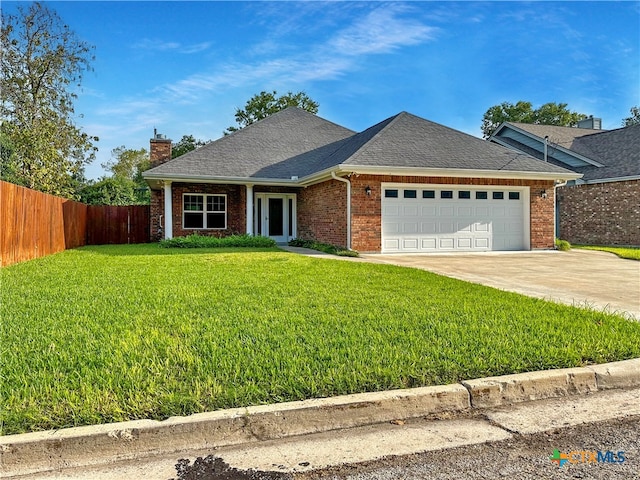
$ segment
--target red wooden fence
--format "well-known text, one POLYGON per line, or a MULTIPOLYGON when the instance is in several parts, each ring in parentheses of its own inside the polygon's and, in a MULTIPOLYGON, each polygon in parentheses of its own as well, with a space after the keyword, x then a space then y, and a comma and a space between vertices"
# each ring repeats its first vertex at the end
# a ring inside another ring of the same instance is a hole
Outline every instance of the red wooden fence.
POLYGON ((90 206, 32 190, 5 182, 0 181, 0 267, 48 255, 79 246, 115 243, 145 243, 150 241, 149 228, 149 206, 127 206, 123 207, 103 206, 90 206))

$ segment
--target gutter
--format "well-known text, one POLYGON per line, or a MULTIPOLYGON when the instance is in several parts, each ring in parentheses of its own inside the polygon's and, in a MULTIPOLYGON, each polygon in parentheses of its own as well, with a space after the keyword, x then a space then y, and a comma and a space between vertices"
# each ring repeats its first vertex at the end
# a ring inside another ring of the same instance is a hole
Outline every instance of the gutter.
POLYGON ((347 184, 347 195, 346 199, 347 203, 346 207, 347 223, 347 244, 346 246, 348 250, 351 250, 351 185, 350 181, 344 178, 340 177, 336 175, 335 171, 331 171, 331 177, 336 180, 343 182, 347 184))

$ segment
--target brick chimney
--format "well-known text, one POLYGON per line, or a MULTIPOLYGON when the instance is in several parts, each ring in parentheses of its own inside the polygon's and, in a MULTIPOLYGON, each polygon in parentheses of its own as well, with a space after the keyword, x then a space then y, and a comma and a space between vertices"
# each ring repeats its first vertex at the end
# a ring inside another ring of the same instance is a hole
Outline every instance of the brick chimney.
POLYGON ((154 135, 152 139, 150 139, 150 159, 151 169, 171 160, 172 150, 172 141, 162 134, 158 134, 156 129, 154 127, 154 135))

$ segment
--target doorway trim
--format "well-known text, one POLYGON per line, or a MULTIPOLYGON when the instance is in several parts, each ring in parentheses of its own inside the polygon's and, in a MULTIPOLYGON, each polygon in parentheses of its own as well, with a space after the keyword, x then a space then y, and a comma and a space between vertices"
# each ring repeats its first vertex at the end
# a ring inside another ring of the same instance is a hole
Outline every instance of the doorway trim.
POLYGON ((270 237, 278 243, 286 243, 297 236, 297 195, 293 193, 256 193, 254 204, 254 234, 270 237), (282 221, 281 225, 276 225, 270 224, 275 219, 270 216, 270 208, 272 207, 282 211, 274 213, 280 213, 282 221), (277 200, 282 200, 280 209, 277 200), (271 230, 275 230, 279 233, 273 234, 271 230), (281 226, 281 234, 279 234, 280 230, 281 226))

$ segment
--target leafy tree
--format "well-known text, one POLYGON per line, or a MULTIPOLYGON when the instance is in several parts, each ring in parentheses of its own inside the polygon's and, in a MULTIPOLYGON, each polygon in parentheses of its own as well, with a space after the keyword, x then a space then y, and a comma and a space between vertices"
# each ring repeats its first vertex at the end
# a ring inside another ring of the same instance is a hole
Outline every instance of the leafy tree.
POLYGON ((101 165, 106 170, 111 171, 114 177, 124 178, 132 180, 136 180, 137 177, 141 177, 141 173, 150 167, 149 153, 145 148, 137 149, 128 149, 123 145, 112 150, 112 160, 101 165))
POLYGON ((172 144, 172 158, 176 158, 200 147, 206 145, 207 142, 200 140, 196 140, 193 135, 183 135, 182 139, 177 142, 172 144))
POLYGON ((504 122, 512 122, 550 125, 565 126, 573 126, 577 125, 578 121, 588 117, 584 114, 570 111, 567 107, 567 103, 557 103, 551 102, 534 109, 530 102, 522 101, 518 101, 515 105, 511 103, 506 102, 490 107, 484 114, 481 128, 483 133, 483 138, 489 138, 498 127, 504 122))
POLYGON ((81 200, 89 204, 120 205, 145 204, 150 203, 150 194, 148 186, 141 174, 151 166, 147 149, 127 149, 124 145, 111 150, 112 159, 101 166, 112 173, 112 177, 104 177, 95 183, 89 182, 80 192, 81 200))
POLYGON ((630 109, 631 116, 626 118, 622 120, 622 125, 626 127, 627 126, 637 125, 640 124, 640 108, 637 106, 635 106, 630 109))
POLYGON ((82 132, 73 122, 75 94, 72 90, 79 87, 84 72, 91 69, 93 47, 82 41, 65 25, 57 14, 42 3, 36 2, 27 7, 19 6, 17 15, 2 15, 0 73, 0 109, 1 129, 6 139, 2 143, 11 146, 10 154, 2 156, 3 167, 1 177, 44 192, 73 197, 77 182, 73 179, 81 173, 83 166, 94 159, 96 149, 92 143, 98 139, 82 132))
POLYGON ((306 93, 302 92, 295 93, 289 92, 286 94, 278 97, 276 91, 269 92, 263 91, 255 95, 245 103, 245 109, 236 108, 235 118, 239 127, 230 126, 224 133, 226 135, 234 132, 264 118, 290 106, 296 106, 314 114, 318 113, 319 104, 310 98, 306 93))
POLYGON ((148 192, 141 190, 137 183, 130 178, 115 176, 100 179, 98 182, 90 183, 80 190, 79 197, 81 202, 92 205, 122 205, 145 204, 149 203, 148 199, 143 197, 148 196, 148 192))

